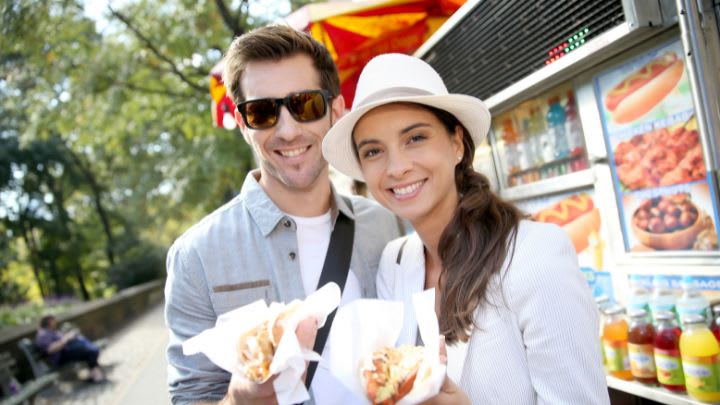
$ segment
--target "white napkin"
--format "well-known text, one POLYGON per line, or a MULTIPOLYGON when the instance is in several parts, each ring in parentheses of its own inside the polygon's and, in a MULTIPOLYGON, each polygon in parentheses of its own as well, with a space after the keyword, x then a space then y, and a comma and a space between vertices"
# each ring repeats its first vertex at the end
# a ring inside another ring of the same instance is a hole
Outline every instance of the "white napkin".
MULTIPOLYGON (((266 320, 275 319, 282 310, 293 303, 286 304, 272 302, 268 307, 262 299, 219 316, 214 328, 208 329, 189 339, 183 343, 183 354, 188 355, 202 353, 215 364, 233 374, 240 374, 236 346, 237 340, 242 334, 266 320)), ((273 382, 278 404, 291 404, 304 402, 310 398, 301 376, 305 371, 305 361, 320 361, 320 355, 312 351, 301 347, 294 333, 283 333, 270 366, 270 374, 279 374, 273 382)), ((338 284, 328 283, 302 301, 296 311, 283 320, 285 330, 294 332, 299 322, 311 316, 317 318, 319 329, 325 323, 326 317, 340 304, 341 294, 338 284)))
MULTIPOLYGON (((329 364, 331 373, 359 398, 365 398, 365 402, 369 404, 366 391, 362 382, 361 369, 362 361, 380 347, 393 347, 401 331, 403 320, 403 302, 362 299, 341 307, 337 312, 329 338, 330 342, 329 364)), ((420 366, 412 390, 398 402, 398 405, 413 405, 429 399, 438 393, 445 377, 445 366, 439 363, 439 327, 434 309, 435 303, 435 290, 431 289, 413 295, 413 302, 421 336, 425 344, 424 359, 420 366)))

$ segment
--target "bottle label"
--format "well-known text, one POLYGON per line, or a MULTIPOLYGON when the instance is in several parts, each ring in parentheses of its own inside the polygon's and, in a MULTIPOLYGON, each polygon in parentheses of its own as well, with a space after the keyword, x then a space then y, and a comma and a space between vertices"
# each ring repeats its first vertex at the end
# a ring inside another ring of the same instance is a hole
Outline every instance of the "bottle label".
POLYGON ((686 386, 689 391, 704 393, 713 393, 720 392, 720 370, 718 370, 717 355, 707 356, 688 356, 686 355, 682 357, 685 376, 686 386))
POLYGON ((678 386, 686 384, 685 382, 679 350, 666 350, 655 348, 654 353, 655 361, 657 369, 657 376, 658 380, 661 384, 678 386))
POLYGON ((628 354, 627 342, 623 340, 616 340, 604 339, 604 349, 608 368, 611 372, 630 370, 630 364, 628 354))
POLYGON ((656 378, 656 370, 654 358, 654 349, 652 344, 638 344, 628 343, 629 358, 631 371, 633 376, 641 378, 656 378))

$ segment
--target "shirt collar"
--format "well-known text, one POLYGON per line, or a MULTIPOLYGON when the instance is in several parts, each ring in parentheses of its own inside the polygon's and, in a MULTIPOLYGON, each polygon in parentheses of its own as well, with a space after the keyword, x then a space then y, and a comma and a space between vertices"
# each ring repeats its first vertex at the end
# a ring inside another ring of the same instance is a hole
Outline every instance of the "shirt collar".
MULTIPOLYGON (((273 202, 258 182, 259 170, 256 169, 248 173, 241 190, 240 194, 240 198, 244 199, 245 204, 251 216, 259 228, 263 236, 268 236, 287 215, 273 202)), ((333 227, 340 211, 349 218, 354 220, 355 218, 353 211, 331 184, 331 191, 333 204, 331 208, 331 218, 333 227)))

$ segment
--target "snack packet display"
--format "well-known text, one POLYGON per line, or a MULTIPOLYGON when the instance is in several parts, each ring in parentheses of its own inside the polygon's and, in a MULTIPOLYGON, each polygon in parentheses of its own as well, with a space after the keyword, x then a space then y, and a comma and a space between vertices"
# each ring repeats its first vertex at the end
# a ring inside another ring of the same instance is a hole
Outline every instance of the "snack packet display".
POLYGON ((413 405, 429 399, 438 393, 446 374, 446 366, 439 362, 439 327, 434 309, 435 301, 435 290, 431 289, 413 295, 413 303, 419 330, 424 346, 407 346, 395 347, 403 325, 403 302, 366 299, 357 300, 340 308, 335 318, 329 339, 330 343, 329 363, 331 373, 359 398, 365 398, 368 404, 399 405, 413 405))
POLYGON ((296 300, 286 304, 274 302, 268 306, 262 299, 224 314, 217 318, 215 327, 204 331, 183 343, 183 354, 188 355, 202 353, 215 364, 233 374, 239 374, 252 381, 260 383, 267 381, 272 375, 278 375, 273 384, 279 404, 291 404, 304 402, 310 398, 302 378, 306 361, 319 361, 321 356, 313 351, 301 347, 294 332, 300 322, 309 317, 315 317, 318 322, 318 328, 322 327, 327 317, 340 304, 341 294, 338 284, 328 283, 302 301, 296 300))

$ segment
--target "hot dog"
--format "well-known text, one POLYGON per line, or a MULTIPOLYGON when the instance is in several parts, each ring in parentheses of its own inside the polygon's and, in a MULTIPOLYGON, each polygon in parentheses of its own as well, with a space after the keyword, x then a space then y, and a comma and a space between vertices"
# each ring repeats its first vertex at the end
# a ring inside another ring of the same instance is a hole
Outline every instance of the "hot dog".
POLYGON ((684 63, 674 52, 668 51, 648 63, 627 77, 613 88, 605 97, 605 107, 611 114, 613 121, 621 124, 630 122, 635 120, 651 110, 666 96, 670 93, 682 77, 684 70, 684 63))
POLYGON ((410 392, 414 384, 421 363, 423 359, 423 347, 404 345, 397 348, 388 347, 377 350, 366 360, 361 370, 368 397, 372 404, 391 405, 396 403, 410 392))
POLYGON ((255 327, 249 330, 239 337, 236 346, 240 368, 245 377, 251 381, 261 383, 267 381, 270 376, 270 366, 276 350, 284 331, 284 325, 283 321, 293 313, 299 306, 299 301, 294 301, 273 319, 266 320, 255 327))
POLYGON ((533 217, 536 221, 556 224, 562 227, 571 239, 577 253, 581 252, 587 248, 589 244, 589 237, 594 232, 599 232, 601 222, 600 217, 599 210, 595 208, 591 197, 586 194, 576 194, 557 203, 549 208, 541 210, 534 214, 533 217))

